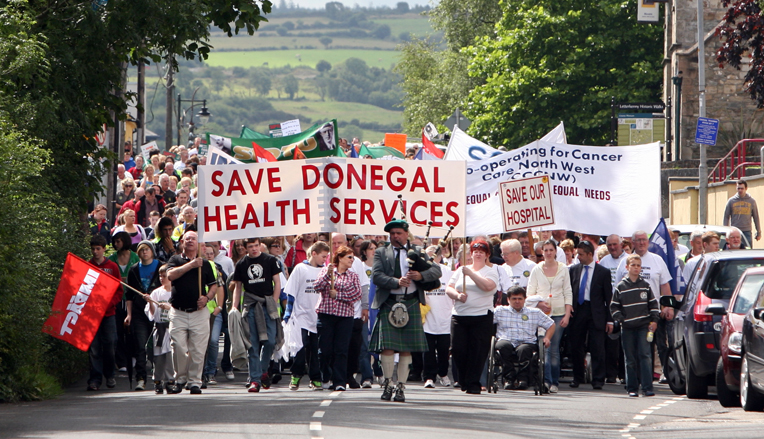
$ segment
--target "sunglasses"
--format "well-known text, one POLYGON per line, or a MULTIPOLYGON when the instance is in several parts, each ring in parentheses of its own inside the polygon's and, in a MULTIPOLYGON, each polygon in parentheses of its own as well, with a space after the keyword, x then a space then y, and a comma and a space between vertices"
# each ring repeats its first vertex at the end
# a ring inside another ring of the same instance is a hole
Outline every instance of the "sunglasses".
POLYGON ((535 256, 538 258, 543 258, 543 254, 536 254, 535 256))

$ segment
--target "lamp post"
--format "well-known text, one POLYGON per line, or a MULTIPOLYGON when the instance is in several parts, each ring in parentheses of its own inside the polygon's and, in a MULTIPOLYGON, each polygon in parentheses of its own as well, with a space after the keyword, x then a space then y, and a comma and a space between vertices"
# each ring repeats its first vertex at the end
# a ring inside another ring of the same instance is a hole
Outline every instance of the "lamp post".
MULTIPOLYGON (((185 119, 186 113, 199 104, 203 105, 201 109, 197 114, 202 125, 206 124, 211 116, 206 105, 206 99, 201 100, 199 101, 195 100, 195 95, 199 88, 195 89, 191 99, 182 99, 180 94, 178 94, 177 101, 178 108, 177 111, 177 144, 181 145, 181 137, 182 123, 185 119), (183 102, 190 102, 191 106, 184 111, 182 111, 181 106, 183 102)), ((191 126, 193 126, 194 115, 192 110, 189 124, 191 126)))

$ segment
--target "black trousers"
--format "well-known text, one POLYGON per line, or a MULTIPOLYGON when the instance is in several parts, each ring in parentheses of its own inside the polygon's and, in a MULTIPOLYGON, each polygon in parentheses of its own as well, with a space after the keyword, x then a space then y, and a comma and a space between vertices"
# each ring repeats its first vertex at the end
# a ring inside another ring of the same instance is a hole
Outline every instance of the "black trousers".
POLYGON ((135 376, 136 380, 143 379, 145 382, 147 379, 147 357, 153 359, 153 348, 147 352, 146 345, 154 326, 152 321, 151 323, 146 316, 142 317, 134 313, 131 322, 130 329, 131 331, 130 338, 132 345, 132 353, 135 360, 135 376))
POLYGON ((463 390, 477 393, 481 392, 481 377, 490 347, 490 343, 493 332, 493 312, 489 311, 486 315, 476 316, 452 316, 451 331, 452 343, 452 355, 455 366, 458 371, 459 381, 463 390))
POLYGON ((625 379, 625 368, 624 357, 621 346, 621 338, 612 339, 606 335, 605 339, 606 361, 606 375, 607 379, 625 379))
POLYGON ((605 359, 605 340, 606 334, 604 329, 597 329, 592 318, 590 302, 586 301, 579 305, 567 330, 573 365, 574 380, 580 383, 585 382, 585 359, 587 348, 591 355, 592 367, 592 384, 604 384, 606 376, 605 359))
POLYGON ((439 376, 443 377, 448 375, 449 359, 449 353, 451 341, 451 334, 434 334, 424 333, 427 339, 429 350, 424 353, 424 381, 430 379, 434 381, 439 376))
POLYGON ((523 381, 529 382, 529 372, 537 370, 535 366, 530 364, 534 353, 538 348, 537 344, 526 343, 520 344, 516 349, 509 340, 497 340, 495 347, 498 351, 502 361, 503 369, 505 375, 513 368, 515 364, 527 362, 529 363, 528 367, 522 368, 518 373, 516 380, 523 381))
POLYGON ((322 376, 320 367, 318 354, 319 348, 318 334, 310 332, 306 329, 301 329, 303 346, 295 355, 291 371, 293 375, 301 377, 305 375, 306 371, 306 362, 309 375, 310 381, 322 381, 322 376))
POLYGON ((356 374, 359 370, 359 360, 362 341, 362 330, 364 322, 360 319, 353 319, 353 325, 348 352, 347 370, 348 380, 356 374))
POLYGON ((332 381, 335 386, 346 386, 348 351, 353 325, 353 317, 343 317, 322 313, 318 313, 318 322, 317 326, 318 334, 320 366, 324 383, 332 381))
POLYGON ((424 358, 424 353, 420 352, 411 353, 412 359, 412 364, 411 369, 409 375, 409 381, 420 381, 425 367, 424 358))

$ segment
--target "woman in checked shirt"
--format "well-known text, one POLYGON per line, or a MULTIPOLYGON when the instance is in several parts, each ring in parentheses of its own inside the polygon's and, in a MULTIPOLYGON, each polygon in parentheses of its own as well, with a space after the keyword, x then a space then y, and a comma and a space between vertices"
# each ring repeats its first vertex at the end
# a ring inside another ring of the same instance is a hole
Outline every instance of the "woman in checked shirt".
POLYGON ((318 322, 317 326, 320 351, 319 357, 323 379, 324 387, 334 390, 344 391, 346 387, 348 349, 353 328, 354 310, 354 303, 361 299, 361 288, 358 275, 350 269, 354 261, 354 255, 353 250, 346 246, 341 246, 333 256, 332 263, 321 271, 314 285, 315 292, 321 295, 321 300, 318 307, 318 322), (331 380, 334 385, 327 385, 331 380), (334 280, 332 287, 332 275, 334 280))

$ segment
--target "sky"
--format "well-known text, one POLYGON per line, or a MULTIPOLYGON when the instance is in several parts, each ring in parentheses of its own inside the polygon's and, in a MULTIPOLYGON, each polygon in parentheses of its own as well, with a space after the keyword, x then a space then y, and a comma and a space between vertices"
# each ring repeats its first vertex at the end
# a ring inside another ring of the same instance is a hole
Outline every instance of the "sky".
MULTIPOLYGON (((338 0, 347 7, 353 7, 353 5, 357 3, 363 7, 369 7, 370 5, 377 6, 384 6, 395 7, 399 1, 407 1, 411 7, 416 4, 424 5, 429 4, 429 0, 372 0, 374 1, 366 0, 338 0)), ((295 4, 299 5, 306 8, 324 8, 326 3, 332 0, 293 0, 295 4)), ((280 0, 271 1, 276 5, 280 4, 280 0)))

